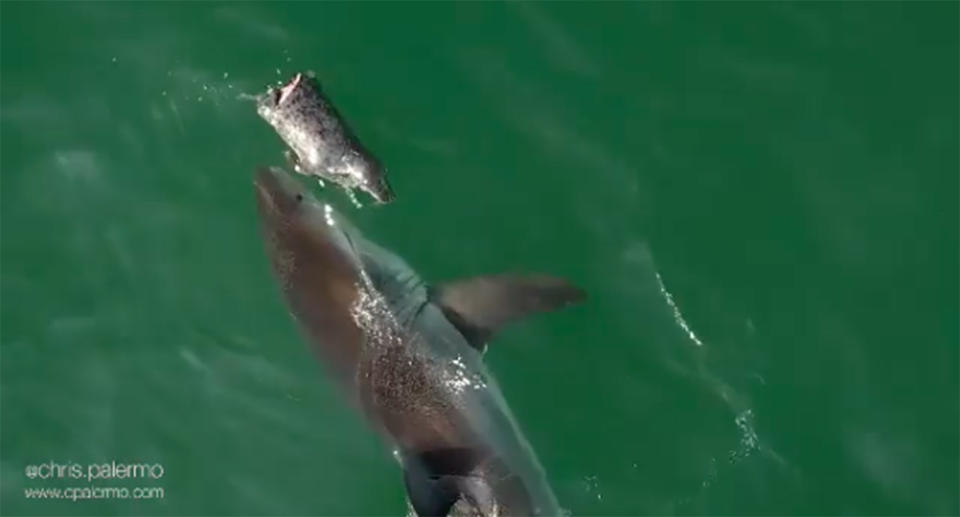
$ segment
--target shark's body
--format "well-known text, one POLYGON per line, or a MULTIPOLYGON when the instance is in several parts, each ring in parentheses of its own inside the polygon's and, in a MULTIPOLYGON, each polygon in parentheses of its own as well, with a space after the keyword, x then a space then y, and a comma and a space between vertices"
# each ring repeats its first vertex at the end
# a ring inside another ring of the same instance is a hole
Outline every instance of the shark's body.
POLYGON ((561 511, 535 455, 516 424, 501 393, 482 361, 483 343, 496 328, 522 315, 554 308, 582 299, 582 291, 558 279, 542 276, 523 277, 508 275, 482 277, 429 289, 402 259, 365 239, 327 205, 319 203, 290 176, 276 169, 261 169, 255 181, 268 254, 287 303, 313 347, 352 400, 395 447, 404 470, 404 478, 411 507, 418 515, 559 515, 561 511))

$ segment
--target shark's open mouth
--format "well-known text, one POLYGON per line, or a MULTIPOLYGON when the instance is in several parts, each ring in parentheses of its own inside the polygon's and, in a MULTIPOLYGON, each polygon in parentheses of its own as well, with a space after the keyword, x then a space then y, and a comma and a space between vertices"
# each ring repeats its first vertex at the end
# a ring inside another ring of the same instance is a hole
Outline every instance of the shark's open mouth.
POLYGON ((289 97, 295 90, 299 84, 302 78, 302 74, 298 73, 289 83, 281 88, 278 93, 279 95, 276 102, 278 106, 283 103, 285 99, 289 97))

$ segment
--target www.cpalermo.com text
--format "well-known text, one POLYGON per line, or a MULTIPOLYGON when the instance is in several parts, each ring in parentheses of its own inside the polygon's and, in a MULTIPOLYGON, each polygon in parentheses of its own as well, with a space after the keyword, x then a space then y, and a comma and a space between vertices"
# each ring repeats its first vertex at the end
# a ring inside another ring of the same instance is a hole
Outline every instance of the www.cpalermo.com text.
POLYGON ((77 501, 103 499, 164 499, 166 490, 162 487, 114 487, 85 486, 87 487, 49 488, 24 488, 24 498, 35 500, 51 499, 77 501))

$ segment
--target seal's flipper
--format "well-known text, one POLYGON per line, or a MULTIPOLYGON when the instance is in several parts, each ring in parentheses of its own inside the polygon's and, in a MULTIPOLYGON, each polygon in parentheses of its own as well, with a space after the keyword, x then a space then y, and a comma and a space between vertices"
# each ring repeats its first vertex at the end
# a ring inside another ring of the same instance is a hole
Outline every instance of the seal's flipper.
POLYGON ((431 290, 431 298, 443 311, 448 320, 461 332, 472 346, 482 351, 490 337, 505 325, 530 314, 554 310, 583 300, 586 294, 583 290, 559 278, 543 275, 525 275, 504 274, 476 277, 438 285, 431 290))

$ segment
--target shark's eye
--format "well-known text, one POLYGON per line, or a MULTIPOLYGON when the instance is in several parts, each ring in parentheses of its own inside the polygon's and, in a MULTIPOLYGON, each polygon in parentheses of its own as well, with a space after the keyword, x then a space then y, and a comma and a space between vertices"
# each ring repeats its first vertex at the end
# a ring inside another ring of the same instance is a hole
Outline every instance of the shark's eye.
POLYGON ((295 197, 297 202, 302 202, 303 198, 303 197, 302 193, 297 193, 295 197))

